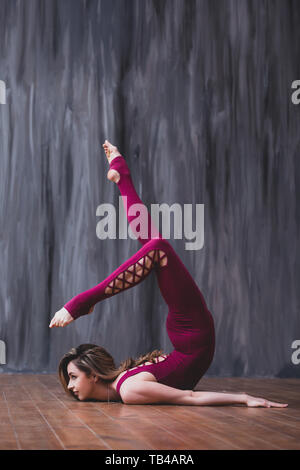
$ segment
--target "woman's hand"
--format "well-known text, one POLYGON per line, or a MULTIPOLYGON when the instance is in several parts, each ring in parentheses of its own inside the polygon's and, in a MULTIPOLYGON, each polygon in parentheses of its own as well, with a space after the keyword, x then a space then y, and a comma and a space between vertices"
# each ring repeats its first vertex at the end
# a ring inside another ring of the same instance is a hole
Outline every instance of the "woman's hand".
POLYGON ((286 407, 289 405, 275 402, 269 401, 265 399, 251 396, 250 395, 246 395, 246 405, 249 407, 286 407))
POLYGON ((73 317, 70 314, 64 307, 57 312, 56 312, 49 325, 49 328, 58 327, 63 327, 74 321, 73 317))
MULTIPOLYGON (((73 321, 74 321, 74 319, 67 310, 64 307, 57 312, 56 312, 49 325, 49 328, 58 327, 62 327, 66 326, 73 321)), ((92 306, 88 312, 88 314, 92 313, 93 309, 94 311, 94 306, 92 306)))

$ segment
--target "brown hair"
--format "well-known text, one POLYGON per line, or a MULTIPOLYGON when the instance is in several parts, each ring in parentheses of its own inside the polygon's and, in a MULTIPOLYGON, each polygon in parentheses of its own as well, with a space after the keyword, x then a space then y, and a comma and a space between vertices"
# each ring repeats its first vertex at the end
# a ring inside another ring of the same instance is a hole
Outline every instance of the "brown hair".
POLYGON ((106 382, 111 382, 117 378, 120 373, 126 370, 142 364, 148 361, 155 363, 154 359, 164 353, 163 350, 156 350, 141 356, 136 359, 129 358, 122 362, 117 369, 113 358, 103 347, 92 344, 80 344, 77 348, 73 348, 61 358, 58 369, 59 378, 66 392, 74 398, 78 399, 71 390, 68 389, 69 378, 67 370, 68 364, 72 361, 77 368, 86 373, 88 377, 93 373, 106 382))

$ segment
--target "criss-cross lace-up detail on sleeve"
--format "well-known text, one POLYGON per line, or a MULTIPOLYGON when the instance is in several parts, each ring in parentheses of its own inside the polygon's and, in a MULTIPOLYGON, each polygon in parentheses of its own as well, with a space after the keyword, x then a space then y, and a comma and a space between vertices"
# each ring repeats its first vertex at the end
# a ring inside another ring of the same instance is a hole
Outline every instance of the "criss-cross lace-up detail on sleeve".
POLYGON ((105 294, 111 296, 116 294, 126 289, 133 287, 144 279, 149 275, 153 268, 159 264, 159 266, 165 266, 167 263, 167 256, 165 252, 158 249, 156 249, 149 252, 119 275, 109 283, 105 290, 105 294))

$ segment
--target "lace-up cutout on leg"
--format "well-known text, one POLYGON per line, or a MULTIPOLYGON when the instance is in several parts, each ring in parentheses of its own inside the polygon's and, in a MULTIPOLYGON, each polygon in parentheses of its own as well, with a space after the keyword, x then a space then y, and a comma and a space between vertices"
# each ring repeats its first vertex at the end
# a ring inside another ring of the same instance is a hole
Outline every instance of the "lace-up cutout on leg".
POLYGON ((118 275, 114 280, 109 283, 105 290, 105 294, 111 296, 116 294, 137 284, 147 277, 155 266, 159 265, 161 267, 166 266, 167 262, 167 256, 164 251, 156 249, 151 251, 146 254, 134 264, 129 267, 123 272, 118 275))

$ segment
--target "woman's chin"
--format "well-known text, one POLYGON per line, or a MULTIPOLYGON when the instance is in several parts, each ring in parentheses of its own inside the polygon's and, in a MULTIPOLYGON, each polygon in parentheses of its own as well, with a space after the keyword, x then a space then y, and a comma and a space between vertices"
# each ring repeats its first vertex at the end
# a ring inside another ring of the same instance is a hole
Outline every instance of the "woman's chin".
POLYGON ((81 401, 82 399, 82 397, 77 393, 73 393, 74 396, 77 400, 81 401))

